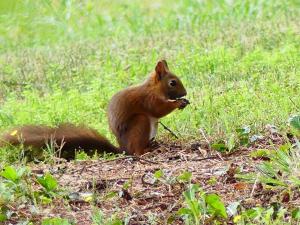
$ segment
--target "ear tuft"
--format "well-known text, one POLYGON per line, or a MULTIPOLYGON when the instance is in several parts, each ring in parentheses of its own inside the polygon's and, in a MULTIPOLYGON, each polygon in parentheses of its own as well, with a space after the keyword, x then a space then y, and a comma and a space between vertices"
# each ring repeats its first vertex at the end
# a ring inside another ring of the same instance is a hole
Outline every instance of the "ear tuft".
POLYGON ((167 74, 167 73, 169 70, 166 60, 160 60, 157 64, 155 68, 156 73, 158 77, 158 80, 161 80, 164 75, 167 74))

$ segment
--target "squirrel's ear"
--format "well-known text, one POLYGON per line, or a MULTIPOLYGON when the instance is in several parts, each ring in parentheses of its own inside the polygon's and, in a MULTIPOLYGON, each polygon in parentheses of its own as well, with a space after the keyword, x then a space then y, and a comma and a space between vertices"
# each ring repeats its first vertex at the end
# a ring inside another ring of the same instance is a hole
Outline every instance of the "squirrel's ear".
POLYGON ((158 77, 158 80, 160 80, 169 70, 166 60, 162 60, 158 62, 155 68, 155 71, 158 77))

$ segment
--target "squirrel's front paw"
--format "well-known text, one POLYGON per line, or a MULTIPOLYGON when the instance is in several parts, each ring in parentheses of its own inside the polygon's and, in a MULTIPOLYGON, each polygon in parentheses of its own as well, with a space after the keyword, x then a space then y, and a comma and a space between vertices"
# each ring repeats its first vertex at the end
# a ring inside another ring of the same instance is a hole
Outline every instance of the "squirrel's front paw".
POLYGON ((182 109, 183 109, 189 104, 190 104, 189 100, 185 99, 186 98, 182 98, 177 100, 179 103, 179 107, 177 108, 182 109))

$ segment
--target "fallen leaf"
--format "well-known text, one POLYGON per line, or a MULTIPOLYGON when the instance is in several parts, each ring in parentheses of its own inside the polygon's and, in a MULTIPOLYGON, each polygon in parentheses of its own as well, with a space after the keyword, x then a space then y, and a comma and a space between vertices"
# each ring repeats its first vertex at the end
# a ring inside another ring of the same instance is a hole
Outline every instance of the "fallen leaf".
POLYGON ((248 189, 248 184, 243 182, 238 182, 240 183, 235 183, 234 185, 234 189, 237 190, 244 190, 248 189))

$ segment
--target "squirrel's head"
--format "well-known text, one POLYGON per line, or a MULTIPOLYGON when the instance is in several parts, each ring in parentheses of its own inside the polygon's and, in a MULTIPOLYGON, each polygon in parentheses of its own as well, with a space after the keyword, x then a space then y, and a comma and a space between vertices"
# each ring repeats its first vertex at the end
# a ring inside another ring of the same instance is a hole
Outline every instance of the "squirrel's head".
POLYGON ((155 72, 154 77, 156 84, 159 85, 160 90, 165 94, 166 98, 170 99, 171 100, 175 100, 180 98, 186 95, 187 93, 180 79, 175 75, 171 72, 169 70, 166 60, 162 60, 157 63, 157 64, 155 68, 155 72))

